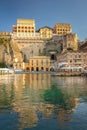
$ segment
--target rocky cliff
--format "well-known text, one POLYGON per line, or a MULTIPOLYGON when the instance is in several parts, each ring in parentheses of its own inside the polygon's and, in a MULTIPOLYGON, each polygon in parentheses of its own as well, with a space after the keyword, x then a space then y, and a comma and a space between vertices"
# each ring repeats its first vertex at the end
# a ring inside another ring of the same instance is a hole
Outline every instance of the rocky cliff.
POLYGON ((13 64, 13 63, 15 60, 16 58, 18 62, 22 62, 23 60, 22 55, 17 45, 14 41, 10 40, 8 43, 8 41, 4 42, 3 43, 1 39, 0 42, 1 40, 0 45, 0 62, 4 62, 8 64, 13 64))

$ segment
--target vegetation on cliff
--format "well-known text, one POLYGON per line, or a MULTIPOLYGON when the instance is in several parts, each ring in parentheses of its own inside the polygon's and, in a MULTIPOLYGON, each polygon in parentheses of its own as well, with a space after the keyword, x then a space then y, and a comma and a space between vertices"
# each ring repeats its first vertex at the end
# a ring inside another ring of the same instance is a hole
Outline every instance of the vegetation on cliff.
POLYGON ((1 62, 0 64, 0 68, 4 68, 8 66, 4 63, 6 62, 1 62))
POLYGON ((4 45, 5 46, 9 45, 10 41, 10 39, 4 38, 0 38, 0 45, 4 45))
POLYGON ((7 38, 0 38, 0 59, 1 67, 3 65, 4 67, 3 63, 6 64, 12 64, 12 63, 14 60, 14 58, 18 58, 18 61, 22 61, 22 55, 19 49, 17 44, 12 41, 11 39, 7 38))

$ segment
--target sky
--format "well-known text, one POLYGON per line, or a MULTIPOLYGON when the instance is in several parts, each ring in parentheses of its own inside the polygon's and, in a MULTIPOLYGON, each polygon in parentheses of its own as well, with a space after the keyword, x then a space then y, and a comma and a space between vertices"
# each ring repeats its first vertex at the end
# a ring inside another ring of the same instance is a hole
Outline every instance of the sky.
POLYGON ((17 19, 23 18, 21 19, 33 19, 35 20, 36 30, 44 26, 48 26, 52 28, 53 28, 56 23, 67 23, 71 24, 73 33, 77 33, 79 40, 82 40, 80 41, 87 39, 87 0, 0 0, 0 32, 4 31, 11 32, 12 32, 12 25, 16 25, 17 19))

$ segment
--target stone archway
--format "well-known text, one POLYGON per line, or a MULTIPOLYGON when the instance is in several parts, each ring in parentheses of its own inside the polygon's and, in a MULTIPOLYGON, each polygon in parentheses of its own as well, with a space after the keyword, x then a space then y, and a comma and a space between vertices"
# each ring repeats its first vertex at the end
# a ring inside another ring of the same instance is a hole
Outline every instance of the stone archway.
POLYGON ((32 66, 31 71, 34 71, 34 67, 33 68, 32 66))
POLYGON ((50 67, 50 71, 54 71, 54 67, 50 67))
POLYGON ((51 54, 51 60, 56 60, 57 59, 55 54, 51 54))
POLYGON ((39 67, 36 67, 36 71, 39 71, 39 67))
POLYGON ((51 51, 49 52, 50 56, 51 61, 52 60, 56 60, 57 58, 56 54, 58 53, 55 51, 51 51))
POLYGON ((26 70, 29 71, 31 69, 28 67, 26 67, 26 70))

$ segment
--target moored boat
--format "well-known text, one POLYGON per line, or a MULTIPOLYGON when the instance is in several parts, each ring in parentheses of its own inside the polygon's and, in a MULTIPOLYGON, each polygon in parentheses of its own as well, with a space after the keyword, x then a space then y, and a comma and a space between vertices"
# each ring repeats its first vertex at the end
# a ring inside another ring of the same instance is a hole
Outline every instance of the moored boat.
POLYGON ((13 69, 5 68, 0 68, 0 74, 10 74, 14 73, 14 70, 13 69))

